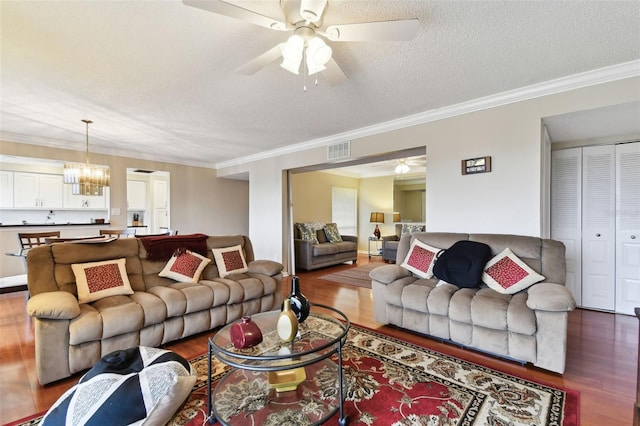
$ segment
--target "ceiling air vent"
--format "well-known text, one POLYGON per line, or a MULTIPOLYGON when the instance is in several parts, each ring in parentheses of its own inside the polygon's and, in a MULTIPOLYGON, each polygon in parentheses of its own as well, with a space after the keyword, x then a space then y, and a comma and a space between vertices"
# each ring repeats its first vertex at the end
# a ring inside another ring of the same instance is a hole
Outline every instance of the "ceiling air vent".
POLYGON ((334 160, 339 159, 346 158, 350 157, 350 141, 345 141, 347 142, 343 142, 330 145, 327 148, 327 160, 334 160))

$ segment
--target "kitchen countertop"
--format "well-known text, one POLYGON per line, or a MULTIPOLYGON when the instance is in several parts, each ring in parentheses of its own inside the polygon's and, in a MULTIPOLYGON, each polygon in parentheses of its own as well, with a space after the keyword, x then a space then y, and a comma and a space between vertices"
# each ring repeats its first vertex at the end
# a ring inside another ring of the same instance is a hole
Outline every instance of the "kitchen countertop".
POLYGON ((71 222, 63 223, 29 223, 24 224, 0 224, 0 228, 19 227, 17 228, 40 227, 54 227, 77 226, 81 226, 110 225, 110 222, 100 223, 95 223, 91 222, 85 223, 69 223, 71 222))

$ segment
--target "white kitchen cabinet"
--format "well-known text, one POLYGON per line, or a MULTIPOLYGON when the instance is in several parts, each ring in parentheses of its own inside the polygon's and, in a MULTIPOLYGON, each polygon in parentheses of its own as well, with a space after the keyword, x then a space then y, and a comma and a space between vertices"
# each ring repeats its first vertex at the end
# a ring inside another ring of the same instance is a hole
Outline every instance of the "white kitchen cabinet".
POLYGON ((147 182, 143 181, 129 180, 127 182, 127 207, 129 211, 142 211, 146 210, 147 202, 147 182))
POLYGON ((0 208, 14 208, 14 180, 12 171, 0 171, 0 208))
POLYGON ((76 195, 72 194, 72 185, 64 185, 63 194, 64 192, 63 203, 63 207, 66 209, 96 209, 103 210, 107 208, 107 200, 109 197, 109 187, 104 188, 103 195, 99 196, 76 195))
POLYGON ((29 208, 58 209, 63 207, 63 179, 62 175, 32 173, 24 172, 14 172, 14 208, 29 208))

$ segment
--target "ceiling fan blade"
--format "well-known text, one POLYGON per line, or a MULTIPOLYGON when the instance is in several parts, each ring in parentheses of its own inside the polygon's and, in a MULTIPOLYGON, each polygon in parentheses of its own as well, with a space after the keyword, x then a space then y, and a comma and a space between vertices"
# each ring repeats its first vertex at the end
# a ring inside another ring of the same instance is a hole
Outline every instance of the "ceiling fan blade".
POLYGON ((194 7, 221 15, 233 18, 271 29, 282 31, 288 30, 287 26, 285 23, 257 13, 229 3, 219 0, 182 0, 186 6, 194 7))
POLYGON ((332 57, 325 65, 326 69, 321 72, 322 76, 330 85, 334 86, 339 84, 347 80, 348 78, 341 68, 332 57))
POLYGON ((280 44, 269 50, 260 55, 241 67, 236 70, 237 73, 245 75, 252 75, 261 69, 273 62, 279 59, 282 55, 281 50, 285 43, 280 43, 280 44))
POLYGON ((361 23, 338 25, 329 26, 326 30, 324 34, 329 39, 333 41, 405 41, 413 39, 416 34, 420 24, 418 19, 410 19, 408 20, 384 21, 379 22, 361 23))

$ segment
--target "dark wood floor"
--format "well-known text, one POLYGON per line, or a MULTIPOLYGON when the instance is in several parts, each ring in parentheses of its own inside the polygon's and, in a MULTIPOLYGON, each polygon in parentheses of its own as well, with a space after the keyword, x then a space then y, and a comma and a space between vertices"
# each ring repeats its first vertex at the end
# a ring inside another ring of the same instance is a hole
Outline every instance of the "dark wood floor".
MULTIPOLYGON (((373 319, 371 290, 329 282, 317 278, 338 269, 351 268, 351 264, 336 267, 308 273, 299 273, 302 292, 313 302, 333 306, 346 313, 353 323, 376 329, 380 328, 385 332, 427 347, 511 373, 580 392, 580 416, 582 425, 631 425, 635 395, 638 342, 638 322, 635 317, 583 310, 570 313, 567 368, 564 375, 550 373, 536 368, 502 360, 378 324, 373 319)), ((77 382, 79 375, 45 386, 38 385, 34 372, 34 336, 32 322, 26 313, 24 292, 0 294, 0 425, 46 409, 67 389, 77 382)), ((205 352, 207 338, 212 333, 204 333, 167 346, 187 359, 205 352)), ((369 263, 365 255, 359 260, 359 264, 369 263)), ((288 278, 284 285, 286 293, 291 286, 288 278)), ((371 261, 383 263, 378 257, 371 261)))

